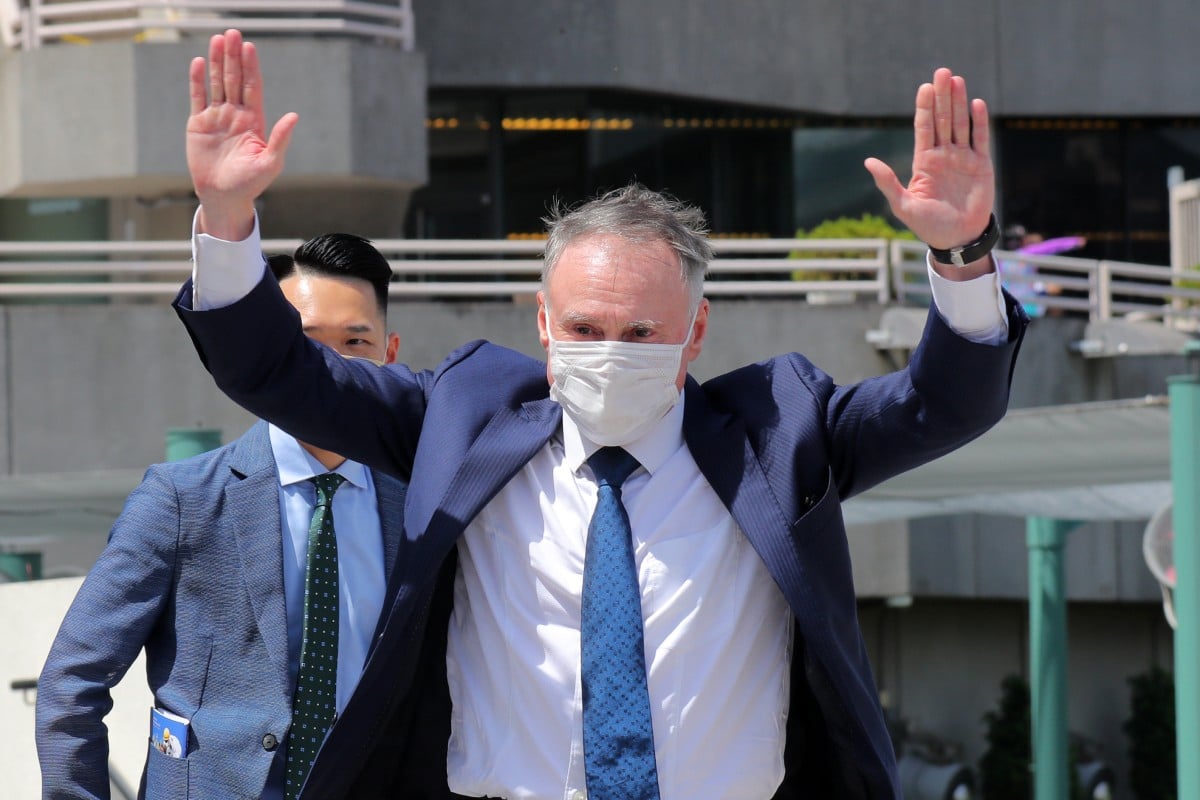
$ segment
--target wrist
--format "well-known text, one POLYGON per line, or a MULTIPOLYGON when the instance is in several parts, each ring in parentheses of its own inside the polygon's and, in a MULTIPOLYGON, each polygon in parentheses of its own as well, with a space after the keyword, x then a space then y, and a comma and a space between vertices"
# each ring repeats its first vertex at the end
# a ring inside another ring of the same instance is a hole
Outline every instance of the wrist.
POLYGON ((235 242, 245 240, 253 232, 255 219, 255 208, 253 202, 228 204, 210 202, 206 203, 202 199, 197 220, 197 232, 206 234, 222 240, 235 242))
POLYGON ((971 264, 975 264, 986 259, 999 240, 1001 234, 994 214, 989 216, 988 224, 980 235, 974 240, 965 244, 947 249, 940 249, 929 246, 930 252, 934 261, 940 264, 960 268, 964 268, 971 264))

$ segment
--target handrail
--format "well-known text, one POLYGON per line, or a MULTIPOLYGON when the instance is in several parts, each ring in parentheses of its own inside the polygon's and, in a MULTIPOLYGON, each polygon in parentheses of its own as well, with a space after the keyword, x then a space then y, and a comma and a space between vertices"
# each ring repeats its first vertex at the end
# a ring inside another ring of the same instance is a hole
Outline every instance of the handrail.
MULTIPOLYGON (((189 273, 190 246, 186 241, 152 242, 8 242, 0 242, 0 302, 23 298, 90 297, 159 297, 173 295, 189 273)), ((889 299, 887 240, 713 239, 717 256, 710 266, 706 290, 710 296, 801 296, 816 301, 835 292, 838 299, 870 298, 883 303, 889 299), (793 279, 797 271, 803 271, 805 280, 793 279), (802 253, 814 254, 811 258, 792 257, 802 253)), ((530 295, 539 289, 543 242, 524 240, 432 240, 390 239, 373 243, 388 258, 397 279, 389 287, 394 297, 510 297, 530 295)), ((274 239, 262 241, 263 252, 292 252, 300 240, 274 239)))
POLYGON ((57 42, 85 43, 113 37, 152 38, 176 37, 182 33, 217 33, 233 25, 248 33, 274 35, 324 33, 390 41, 410 51, 415 45, 415 28, 411 0, 391 0, 385 3, 360 0, 64 0, 0 0, 0 43, 12 48, 33 49, 57 42))
MULTIPOLYGON (((930 297, 924 246, 917 242, 875 239, 712 239, 715 252, 706 283, 706 294, 713 297, 805 298, 812 302, 871 300, 927 305, 930 297)), ((178 241, 0 242, 0 303, 25 299, 87 298, 118 299, 171 297, 189 273, 190 244, 178 241)), ((1017 290, 1022 302, 1044 309, 1083 313, 1094 321, 1131 314, 1177 326, 1200 327, 1200 273, 1163 266, 1056 256, 1036 256, 996 251, 1006 285, 1017 290), (1037 294, 1018 290, 1036 283, 1054 284, 1060 294, 1037 294), (1012 261, 1030 267, 1026 274, 1004 274, 1012 261)), ((543 242, 532 240, 446 240, 386 239, 373 242, 390 262, 396 279, 390 285, 391 296, 412 299, 527 298, 539 289, 543 242)), ((296 239, 264 239, 263 252, 292 252, 301 242, 296 239)))
MULTIPOLYGON (((1163 266, 1049 255, 1034 255, 998 250, 993 253, 1001 265, 1002 281, 1010 288, 1028 287, 1030 292, 1019 292, 1022 302, 1043 311, 1057 310, 1086 313, 1090 321, 1108 320, 1117 315, 1134 315, 1143 319, 1156 319, 1175 326, 1195 327, 1200 320, 1200 272, 1163 266), (1011 273, 1005 266, 1018 263, 1029 268, 1029 272, 1011 273), (1035 291, 1044 285, 1056 287, 1058 294, 1035 291)), ((925 247, 917 242, 893 240, 891 250, 893 292, 897 298, 921 298, 927 303, 930 292, 926 278, 925 247)))

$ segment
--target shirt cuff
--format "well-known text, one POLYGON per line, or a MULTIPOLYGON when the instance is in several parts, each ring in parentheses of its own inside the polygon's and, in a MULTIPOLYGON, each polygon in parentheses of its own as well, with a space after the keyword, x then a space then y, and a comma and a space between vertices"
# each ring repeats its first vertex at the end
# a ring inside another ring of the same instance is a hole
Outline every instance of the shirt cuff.
POLYGON ((236 242, 227 241, 202 233, 197 233, 198 209, 192 225, 193 287, 192 308, 198 311, 219 309, 230 305, 246 296, 262 279, 265 269, 265 260, 263 256, 257 214, 255 214, 253 229, 246 239, 236 242))
POLYGON ((932 268, 931 255, 927 254, 927 268, 935 307, 947 325, 959 335, 973 342, 984 344, 1000 344, 1008 339, 1008 319, 998 270, 968 281, 951 281, 941 276, 932 268))

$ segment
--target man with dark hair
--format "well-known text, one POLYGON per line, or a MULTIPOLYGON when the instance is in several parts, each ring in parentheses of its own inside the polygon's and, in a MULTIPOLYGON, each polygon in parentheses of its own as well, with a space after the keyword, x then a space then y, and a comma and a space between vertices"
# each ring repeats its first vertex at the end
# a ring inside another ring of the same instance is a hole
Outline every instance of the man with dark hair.
MULTIPOLYGON (((144 646, 147 656, 147 676, 157 711, 172 715, 170 739, 179 754, 151 745, 139 795, 154 798, 296 798, 327 729, 354 692, 391 599, 386 590, 400 545, 405 483, 326 450, 300 441, 261 421, 233 443, 190 459, 151 467, 112 529, 107 547, 87 577, 62 624, 38 683, 36 736, 45 797, 108 797, 108 740, 103 718, 111 707, 111 691, 144 646)), ((344 356, 384 363, 394 361, 400 339, 385 329, 389 264, 367 240, 346 234, 327 234, 306 242, 292 255, 267 259, 306 334, 344 356)))
POLYGON ((715 798, 898 798, 899 773, 859 627, 841 500, 968 442, 1003 416, 1025 317, 1001 290, 990 252, 997 238, 986 104, 968 100, 965 80, 943 67, 915 95, 913 177, 907 187, 878 159, 865 164, 895 214, 929 246, 928 272, 934 300, 923 340, 905 369, 841 387, 798 352, 776 356, 700 384, 687 374, 706 340, 710 308, 701 280, 711 252, 697 211, 636 185, 616 190, 550 220, 536 323, 546 362, 480 340, 461 347, 430 373, 395 365, 381 371, 346 362, 303 339, 259 261, 255 200, 279 174, 297 116, 286 114, 267 136, 257 50, 230 30, 191 64, 187 159, 198 198, 193 278, 175 305, 217 384, 238 402, 307 438, 344 449, 381 468, 412 477, 406 508, 404 559, 386 633, 359 692, 326 742, 307 788, 318 798, 359 797, 380 785, 363 767, 395 698, 409 692, 422 658, 414 646, 428 627, 448 639, 424 650, 440 661, 451 699, 447 757, 425 760, 454 793, 474 797, 636 800, 715 798), (435 613, 435 576, 456 554, 451 613, 435 613))
POLYGON ((369 282, 374 292, 379 308, 385 315, 388 303, 388 288, 393 275, 389 262, 367 239, 350 233, 327 233, 310 239, 299 246, 290 258, 268 257, 268 265, 277 281, 282 281, 296 273, 315 272, 331 277, 350 277, 369 282))

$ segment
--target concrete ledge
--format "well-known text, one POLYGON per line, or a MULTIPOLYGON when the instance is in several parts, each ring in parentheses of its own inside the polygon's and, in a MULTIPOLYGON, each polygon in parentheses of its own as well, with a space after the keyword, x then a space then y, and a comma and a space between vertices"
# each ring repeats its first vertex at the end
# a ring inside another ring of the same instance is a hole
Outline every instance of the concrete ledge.
MULTIPOLYGON (((0 56, 0 168, 0 194, 27 196, 152 196, 189 191, 183 133, 188 111, 187 68, 190 59, 205 52, 204 38, 168 42, 113 42, 76 46, 66 44, 0 56)), ((368 186, 410 190, 427 180, 427 152, 424 126, 426 81, 424 56, 387 45, 341 39, 306 37, 266 39, 258 43, 265 74, 268 127, 286 111, 297 111, 302 118, 289 151, 288 168, 278 187, 368 186)))

